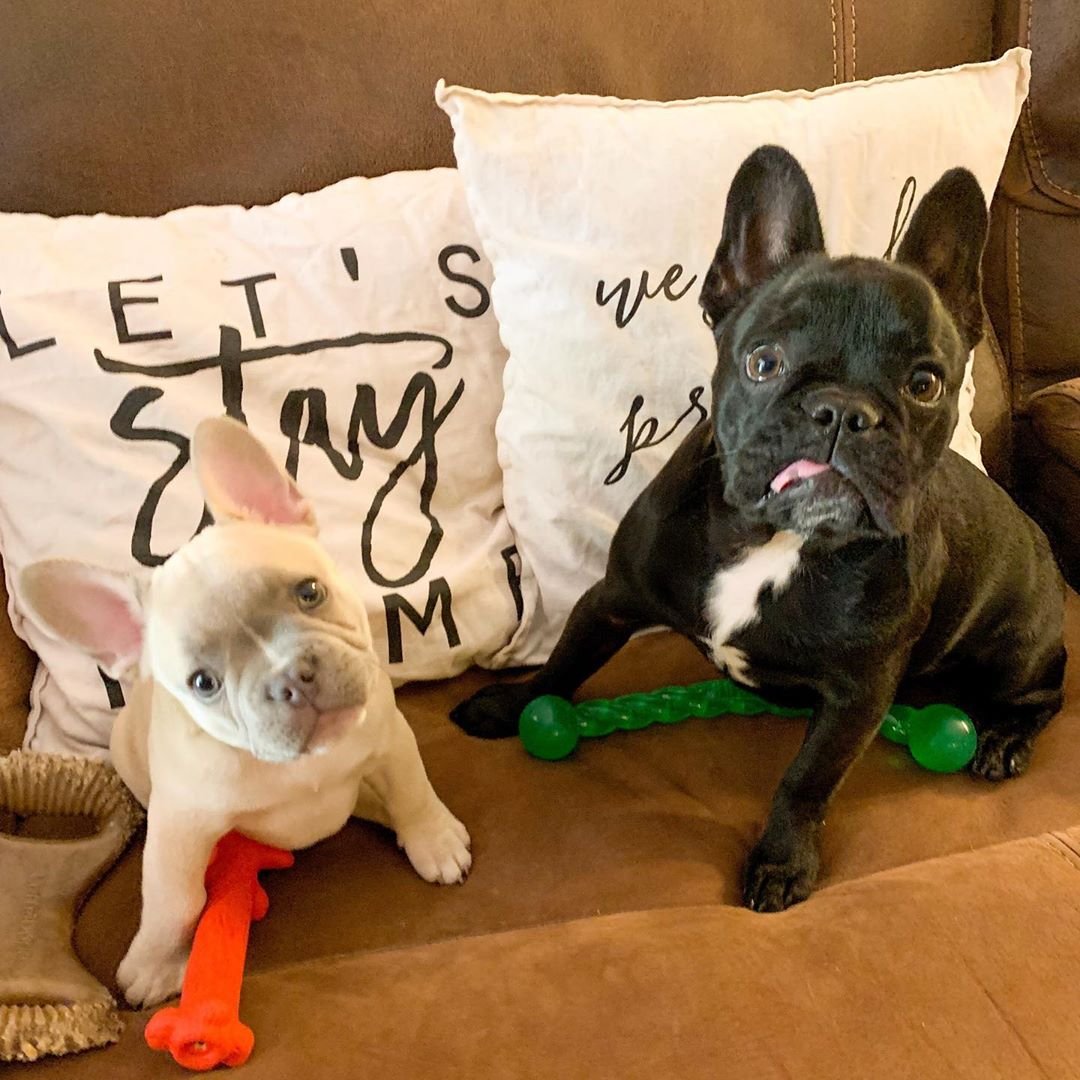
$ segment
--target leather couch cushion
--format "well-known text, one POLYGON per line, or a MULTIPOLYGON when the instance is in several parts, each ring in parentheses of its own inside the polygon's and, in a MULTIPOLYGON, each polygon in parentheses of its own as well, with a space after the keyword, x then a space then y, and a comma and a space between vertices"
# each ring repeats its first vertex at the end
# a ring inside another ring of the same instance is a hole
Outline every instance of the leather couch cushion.
MULTIPOLYGON (((516 740, 485 742, 468 739, 446 719, 449 707, 491 678, 474 670, 449 683, 404 688, 398 698, 418 737, 435 788, 472 831, 475 860, 470 880, 459 889, 428 886, 412 872, 387 831, 354 821, 336 836, 299 854, 294 869, 267 875, 272 911, 253 931, 249 971, 269 971, 312 959, 419 945, 619 912, 719 903, 737 906, 745 856, 757 836, 776 785, 801 740, 804 722, 763 717, 689 721, 585 742, 572 758, 552 764, 530 758, 516 740)), ((1080 818, 1076 796, 1080 754, 1075 728, 1080 718, 1080 656, 1074 656, 1068 670, 1067 705, 1040 740, 1029 775, 997 786, 975 781, 969 775, 935 776, 918 768, 904 749, 878 739, 841 788, 824 832, 824 885, 851 881, 883 869, 1074 825, 1080 818)), ((82 912, 76 931, 77 951, 95 975, 108 983, 137 925, 140 859, 137 844, 97 889, 82 912)), ((583 689, 591 697, 709 678, 712 668, 687 641, 664 632, 636 639, 583 689)), ((1080 641, 1080 598, 1069 597, 1069 640, 1080 641)))

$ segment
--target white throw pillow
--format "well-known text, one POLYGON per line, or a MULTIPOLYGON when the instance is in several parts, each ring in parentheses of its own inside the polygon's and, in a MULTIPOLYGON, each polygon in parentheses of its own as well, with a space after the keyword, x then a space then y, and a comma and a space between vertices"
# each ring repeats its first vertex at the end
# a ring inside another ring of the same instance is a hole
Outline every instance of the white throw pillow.
MULTIPOLYGON (((897 244, 911 206, 952 166, 967 166, 990 201, 1028 85, 1030 52, 1017 47, 996 61, 799 92, 662 103, 570 95, 549 98, 487 93, 439 84, 435 96, 454 124, 456 155, 481 240, 495 270, 493 302, 510 358, 504 372, 504 405, 496 427, 506 506, 525 563, 539 584, 540 599, 510 652, 516 662, 541 662, 549 653, 575 600, 602 575, 611 536, 626 508, 710 405, 708 387, 716 352, 696 302, 703 277, 720 237, 727 191, 738 165, 758 146, 774 142, 793 152, 813 182, 829 252, 881 256, 897 244)), ((979 437, 970 420, 974 393, 970 361, 953 447, 981 466, 979 437)))
POLYGON ((364 594, 381 655, 397 681, 452 676, 473 662, 497 666, 528 599, 503 507, 494 436, 505 357, 490 304, 490 267, 482 255, 456 170, 444 169, 346 181, 264 207, 192 206, 156 218, 0 216, 0 537, 15 628, 40 656, 26 745, 43 751, 101 752, 122 688, 104 678, 89 658, 50 638, 25 615, 18 586, 18 570, 37 558, 64 556, 143 574, 196 533, 204 507, 188 458, 188 439, 201 417, 229 412, 242 417, 295 476, 316 510, 324 544, 364 594))

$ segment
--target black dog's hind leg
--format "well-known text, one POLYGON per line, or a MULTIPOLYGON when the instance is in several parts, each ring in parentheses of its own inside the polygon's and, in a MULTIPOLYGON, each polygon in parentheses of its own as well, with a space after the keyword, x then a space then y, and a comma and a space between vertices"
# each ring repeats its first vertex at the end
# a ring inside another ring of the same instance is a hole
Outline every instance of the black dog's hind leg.
POLYGON ((1022 686, 1007 686, 996 692, 986 706, 972 711, 978 734, 978 749, 969 769, 975 775, 994 782, 1023 774, 1029 764, 1035 738, 1062 707, 1066 654, 1063 648, 1044 664, 1036 677, 1022 686))
POLYGON ((636 613, 630 613, 617 603, 605 581, 601 581, 588 590, 575 605, 561 636, 546 664, 525 682, 486 687, 454 708, 450 714, 452 720, 468 734, 484 738, 500 738, 515 735, 521 710, 535 697, 552 694, 569 698, 587 678, 601 668, 629 639, 634 632, 650 624, 636 613))

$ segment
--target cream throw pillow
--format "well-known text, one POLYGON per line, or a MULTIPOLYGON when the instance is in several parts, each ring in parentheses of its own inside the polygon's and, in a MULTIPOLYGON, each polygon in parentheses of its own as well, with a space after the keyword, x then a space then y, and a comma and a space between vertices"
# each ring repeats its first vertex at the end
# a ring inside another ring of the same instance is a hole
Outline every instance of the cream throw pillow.
POLYGON ((27 746, 46 751, 103 752, 122 690, 80 653, 51 638, 24 613, 17 572, 32 560, 61 555, 143 575, 189 538, 204 520, 203 504, 188 457, 188 439, 201 417, 227 412, 246 420, 311 499, 327 549, 364 595, 381 657, 397 681, 447 677, 474 663, 496 666, 529 598, 503 508, 494 434, 505 357, 490 304, 491 269, 483 255, 454 169, 350 180, 262 207, 194 206, 156 218, 0 216, 0 536, 15 627, 42 659, 34 686, 27 746))
MULTIPOLYGON (((1028 85, 1030 53, 1017 47, 996 61, 799 92, 662 103, 567 95, 551 98, 489 93, 439 84, 435 96, 454 124, 456 156, 481 240, 495 270, 493 303, 510 357, 504 373, 505 400, 496 428, 507 510, 526 568, 535 574, 541 596, 509 653, 519 663, 546 659, 574 602, 602 573, 609 544, 620 516, 709 406, 708 383, 716 355, 696 302, 703 276, 719 240, 728 186, 740 163, 760 144, 777 143, 795 154, 813 182, 829 252, 881 256, 896 246, 911 207, 949 167, 967 166, 990 201, 1028 85)), ((970 365, 953 447, 980 466, 979 439, 970 419, 973 399, 970 365)))

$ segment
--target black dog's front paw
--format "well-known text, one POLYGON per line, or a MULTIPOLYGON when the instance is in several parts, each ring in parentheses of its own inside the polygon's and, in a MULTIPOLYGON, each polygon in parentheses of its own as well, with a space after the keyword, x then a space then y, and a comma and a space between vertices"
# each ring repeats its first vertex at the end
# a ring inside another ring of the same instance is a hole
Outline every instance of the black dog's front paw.
POLYGON ((815 845, 812 841, 796 842, 778 846, 763 839, 753 848, 747 863, 743 893, 743 904, 756 912, 778 912, 807 899, 817 878, 819 861, 815 845))
POLYGON ((1020 735, 1006 731, 991 730, 980 734, 976 753, 969 770, 975 775, 991 781, 999 781, 1020 775, 1027 770, 1032 755, 1033 741, 1031 735, 1020 735))
POLYGON ((450 711, 450 719, 470 736, 488 739, 506 738, 517 734, 520 714, 533 696, 527 684, 510 684, 485 687, 450 711))

